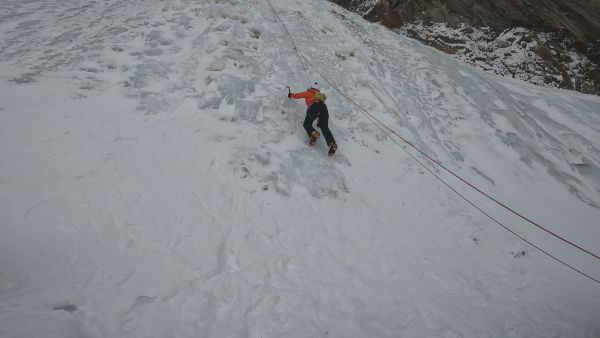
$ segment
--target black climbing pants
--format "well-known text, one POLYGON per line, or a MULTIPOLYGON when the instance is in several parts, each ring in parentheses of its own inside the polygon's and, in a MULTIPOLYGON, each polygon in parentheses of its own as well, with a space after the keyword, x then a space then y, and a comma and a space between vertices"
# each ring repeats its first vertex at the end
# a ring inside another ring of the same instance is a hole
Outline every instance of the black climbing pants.
POLYGON ((335 142, 335 140, 328 126, 328 120, 329 116, 328 112, 327 107, 324 103, 319 101, 316 101, 308 108, 305 120, 304 121, 303 126, 310 138, 313 131, 315 131, 312 125, 315 119, 319 118, 319 120, 316 126, 320 128, 328 146, 335 142))

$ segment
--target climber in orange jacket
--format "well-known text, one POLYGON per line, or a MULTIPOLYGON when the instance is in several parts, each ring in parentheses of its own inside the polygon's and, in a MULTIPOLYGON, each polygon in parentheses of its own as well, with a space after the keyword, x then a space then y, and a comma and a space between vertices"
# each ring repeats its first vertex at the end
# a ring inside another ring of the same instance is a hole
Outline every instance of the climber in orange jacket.
POLYGON ((329 147, 329 155, 332 156, 337 149, 337 145, 333 136, 328 126, 328 122, 329 116, 327 108, 324 102, 327 97, 317 89, 312 87, 306 91, 297 93, 288 93, 288 97, 294 99, 300 99, 304 98, 307 107, 306 117, 304 121, 303 126, 310 138, 309 145, 313 147, 320 135, 320 133, 314 129, 312 125, 315 119, 318 119, 317 125, 321 130, 329 147))

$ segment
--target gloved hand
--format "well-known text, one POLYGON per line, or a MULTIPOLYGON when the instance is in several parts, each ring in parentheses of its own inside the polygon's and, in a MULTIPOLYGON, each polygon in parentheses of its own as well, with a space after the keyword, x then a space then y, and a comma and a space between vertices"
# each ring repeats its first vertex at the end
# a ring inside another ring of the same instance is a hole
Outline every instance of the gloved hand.
POLYGON ((288 98, 291 98, 292 96, 292 94, 290 93, 288 93, 288 98))

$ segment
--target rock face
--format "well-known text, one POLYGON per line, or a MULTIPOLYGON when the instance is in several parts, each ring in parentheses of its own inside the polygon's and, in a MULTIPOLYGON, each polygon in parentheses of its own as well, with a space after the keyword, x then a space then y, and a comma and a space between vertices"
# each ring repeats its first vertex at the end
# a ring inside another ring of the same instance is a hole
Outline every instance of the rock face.
POLYGON ((518 78, 539 84, 577 90, 588 93, 600 94, 600 0, 331 0, 364 16, 368 20, 378 22, 446 52, 456 55, 461 60, 502 75, 518 78), (516 63, 515 54, 523 55, 516 63), (502 49, 501 55, 496 51, 502 49))

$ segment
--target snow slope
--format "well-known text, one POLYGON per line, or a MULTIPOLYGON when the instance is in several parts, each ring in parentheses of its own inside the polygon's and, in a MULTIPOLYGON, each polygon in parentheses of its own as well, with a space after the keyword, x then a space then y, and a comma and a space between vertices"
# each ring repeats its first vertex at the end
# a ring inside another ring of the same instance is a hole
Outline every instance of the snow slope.
MULTIPOLYGON (((323 140, 311 150, 302 127, 303 103, 285 98, 285 84, 302 91, 309 84, 291 47, 265 0, 139 1, 7 0, 0 5, 0 337, 600 337, 600 285, 577 274, 530 247, 476 211, 428 173, 331 88, 320 86, 329 96, 330 126, 340 146, 335 158, 328 158, 323 140)), ((323 1, 275 1, 300 49, 345 92, 402 135, 463 176, 531 218, 593 252, 600 253, 600 98, 571 92, 551 90, 483 73, 323 1)), ((600 278, 600 263, 490 203, 445 173, 438 171, 451 185, 520 234, 596 278, 600 278)), ((313 70, 310 80, 322 82, 313 70)))

